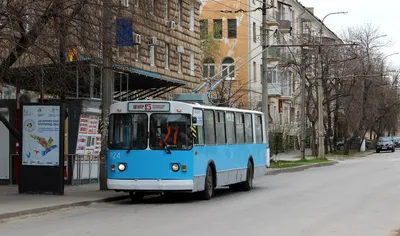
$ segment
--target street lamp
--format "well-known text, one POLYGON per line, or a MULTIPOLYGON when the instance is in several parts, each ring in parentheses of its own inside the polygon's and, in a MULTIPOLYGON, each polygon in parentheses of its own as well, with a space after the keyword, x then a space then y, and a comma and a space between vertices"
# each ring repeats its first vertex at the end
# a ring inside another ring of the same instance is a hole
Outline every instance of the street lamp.
POLYGON ((383 69, 384 65, 384 60, 389 57, 392 56, 400 54, 398 53, 400 52, 395 52, 397 53, 394 53, 387 55, 386 56, 382 58, 381 65, 381 73, 383 76, 384 67, 383 69))
POLYGON ((323 90, 322 85, 323 75, 323 71, 321 57, 322 34, 322 30, 324 25, 324 21, 327 17, 331 15, 342 14, 346 14, 349 12, 342 11, 340 12, 333 12, 326 15, 321 22, 321 25, 319 33, 320 35, 319 42, 320 44, 318 52, 319 61, 321 65, 321 78, 318 84, 318 137, 319 157, 321 158, 325 158, 324 141, 324 134, 323 113, 323 90))

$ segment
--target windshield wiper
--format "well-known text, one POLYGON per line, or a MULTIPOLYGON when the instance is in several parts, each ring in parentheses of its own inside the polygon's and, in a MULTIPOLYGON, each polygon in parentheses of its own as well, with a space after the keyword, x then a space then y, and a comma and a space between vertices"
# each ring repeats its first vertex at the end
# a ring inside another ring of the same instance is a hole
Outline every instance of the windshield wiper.
POLYGON ((132 139, 131 143, 126 153, 126 154, 130 154, 128 153, 132 150, 134 143, 134 139, 132 139))
POLYGON ((171 152, 169 148, 167 143, 165 143, 167 142, 163 140, 160 136, 161 135, 157 135, 158 139, 161 140, 164 145, 164 150, 165 150, 167 154, 171 154, 171 152))

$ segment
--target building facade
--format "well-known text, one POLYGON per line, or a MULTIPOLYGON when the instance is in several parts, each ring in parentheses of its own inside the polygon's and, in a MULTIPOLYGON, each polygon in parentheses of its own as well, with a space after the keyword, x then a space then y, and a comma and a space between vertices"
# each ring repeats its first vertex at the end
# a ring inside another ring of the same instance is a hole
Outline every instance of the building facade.
MULTIPOLYGON (((268 45, 274 45, 268 49, 268 66, 267 78, 268 82, 270 130, 277 128, 282 132, 282 127, 294 135, 299 134, 300 110, 300 77, 301 48, 308 54, 307 62, 309 65, 306 71, 309 76, 317 76, 315 68, 317 54, 314 46, 308 48, 300 45, 318 45, 320 35, 324 43, 335 44, 341 40, 315 16, 312 8, 305 7, 298 0, 273 0, 267 2, 267 39, 268 45), (318 34, 322 28, 322 35, 318 34)), ((227 73, 222 70, 235 70, 234 76, 228 77, 227 82, 235 81, 236 86, 240 88, 241 93, 228 93, 223 90, 228 96, 239 97, 229 99, 240 102, 230 104, 238 107, 261 110, 262 90, 262 49, 261 44, 262 10, 262 0, 245 0, 231 1, 227 0, 213 1, 203 1, 200 13, 201 22, 207 27, 201 27, 201 35, 208 35, 207 40, 211 37, 220 43, 218 52, 208 57, 203 59, 203 81, 213 76, 217 79, 223 78, 227 73), (236 62, 235 66, 227 66, 232 62, 236 62)))
MULTIPOLYGON (((65 135, 67 137, 65 154, 76 155, 96 154, 100 147, 82 147, 79 140, 90 135, 82 133, 79 120, 85 120, 90 117, 98 121, 101 114, 102 83, 103 35, 110 39, 112 49, 113 91, 115 101, 152 98, 157 99, 172 99, 174 93, 189 92, 198 86, 201 80, 199 11, 201 2, 197 0, 131 0, 111 1, 117 5, 108 6, 112 16, 108 19, 103 19, 103 5, 107 1, 73 1, 51 5, 51 1, 45 1, 41 5, 36 1, 22 5, 18 2, 2 6, 21 10, 21 14, 15 14, 16 22, 6 22, 1 28, 0 49, 0 74, 8 90, 1 95, 12 100, 2 106, 0 111, 17 130, 21 130, 19 117, 21 112, 18 100, 22 93, 29 94, 32 101, 64 98, 67 103, 73 104, 69 107, 70 115, 65 135), (3 66, 13 59, 16 51, 19 55, 11 67, 3 66), (105 28, 105 21, 111 22, 110 28, 105 28), (75 102, 84 104, 78 107, 75 102), (18 3, 18 7, 12 5, 18 3)), ((16 156, 20 152, 18 141, 7 132, 2 141, 4 151, 0 156, 0 184, 17 183, 19 166, 17 158, 10 159, 10 155, 16 156)), ((5 131, 5 126, 0 122, 0 130, 5 131)), ((92 130, 93 135, 99 135, 96 130, 92 130)))
POLYGON ((213 79, 213 83, 222 78, 225 78, 225 82, 216 90, 214 96, 225 101, 229 101, 229 105, 244 108, 252 108, 256 109, 261 98, 261 76, 260 72, 261 58, 260 34, 261 18, 261 13, 256 11, 251 12, 248 10, 261 6, 260 1, 249 1, 245 0, 233 1, 223 1, 203 1, 200 12, 202 40, 214 40, 218 50, 205 55, 203 59, 203 80, 213 79))
MULTIPOLYGON (((169 98, 176 92, 187 92, 198 86, 201 79, 199 20, 200 1, 196 0, 120 0, 118 4, 109 7, 112 14, 110 30, 103 28, 104 21, 102 17, 103 1, 88 1, 79 5, 78 9, 73 8, 74 4, 58 5, 62 13, 59 17, 50 17, 47 23, 41 27, 39 36, 14 65, 18 70, 10 71, 6 77, 5 83, 27 90, 36 91, 43 89, 45 94, 60 93, 51 88, 62 87, 62 91, 69 89, 67 97, 101 98, 101 69, 103 54, 103 31, 106 30, 112 45, 114 77, 114 88, 117 92, 114 98, 119 101, 121 94, 144 92, 142 90, 166 88, 150 97, 169 98), (57 68, 57 62, 73 67, 60 71, 42 70, 51 65, 57 68), (19 80, 21 68, 29 67, 35 76, 25 76, 19 80), (92 74, 83 64, 93 64, 94 70, 92 74), (23 86, 27 80, 32 81, 33 86, 23 86), (54 77, 55 73, 63 75, 58 79, 54 77), (130 84, 128 80, 136 80, 130 84)), ((37 20, 46 10, 27 4, 25 11, 33 13, 28 17, 23 18, 26 33, 33 29, 37 20)), ((9 40, 14 33, 10 24, 9 37, 5 35, 2 39, 1 45, 2 51, 0 60, 6 58, 15 46, 16 40, 9 40)), ((123 96, 124 99, 133 99, 144 98, 138 96, 123 96)))

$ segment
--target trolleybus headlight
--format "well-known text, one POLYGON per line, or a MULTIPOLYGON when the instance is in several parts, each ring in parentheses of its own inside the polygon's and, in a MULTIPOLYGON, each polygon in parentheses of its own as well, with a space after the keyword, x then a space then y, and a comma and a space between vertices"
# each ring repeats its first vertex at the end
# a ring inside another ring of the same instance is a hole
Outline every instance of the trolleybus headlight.
POLYGON ((177 164, 172 164, 171 169, 175 172, 179 171, 179 165, 177 164))
POLYGON ((125 164, 121 163, 118 165, 118 170, 120 171, 124 171, 126 168, 125 164))

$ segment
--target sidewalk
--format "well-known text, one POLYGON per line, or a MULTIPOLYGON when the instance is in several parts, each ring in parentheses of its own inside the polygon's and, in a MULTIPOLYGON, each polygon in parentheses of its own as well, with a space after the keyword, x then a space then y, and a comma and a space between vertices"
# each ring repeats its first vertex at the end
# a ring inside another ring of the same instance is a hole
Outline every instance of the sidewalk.
POLYGON ((0 220, 20 216, 31 214, 39 213, 71 207, 78 206, 85 206, 95 202, 101 202, 124 199, 128 197, 129 195, 125 193, 118 193, 114 191, 99 191, 99 184, 86 184, 88 185, 74 186, 65 186, 65 191, 64 196, 31 194, 18 194, 18 186, 0 186, 0 220))
MULTIPOLYGON (((271 158, 275 160, 283 160, 292 161, 297 160, 299 159, 301 155, 301 151, 299 150, 293 150, 295 151, 283 152, 285 153, 280 153, 277 155, 272 156, 271 158)), ((311 156, 311 149, 307 148, 305 151, 306 158, 308 156, 311 156)))

